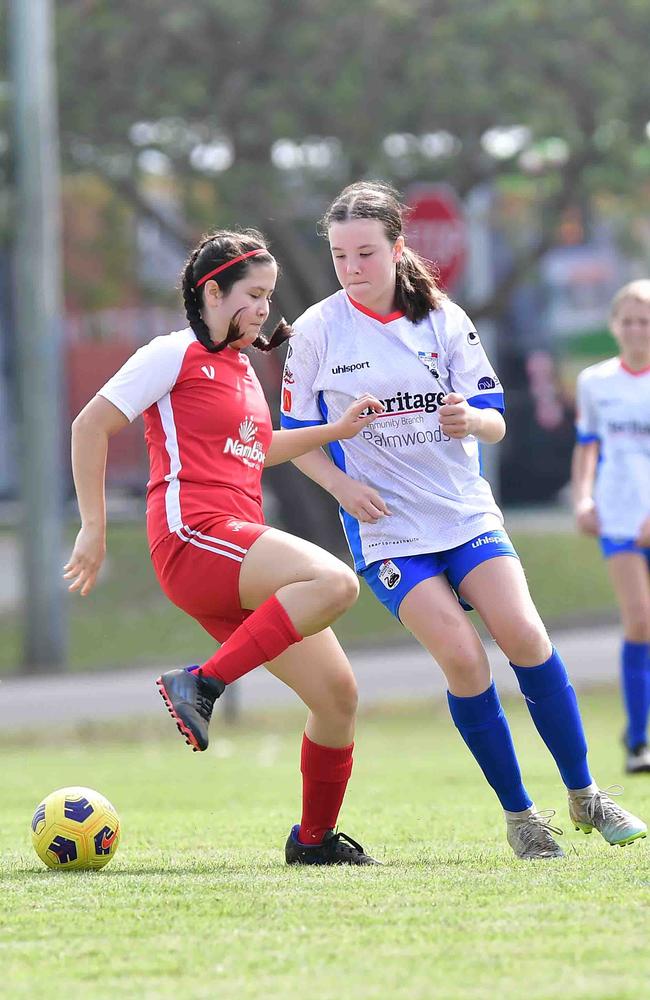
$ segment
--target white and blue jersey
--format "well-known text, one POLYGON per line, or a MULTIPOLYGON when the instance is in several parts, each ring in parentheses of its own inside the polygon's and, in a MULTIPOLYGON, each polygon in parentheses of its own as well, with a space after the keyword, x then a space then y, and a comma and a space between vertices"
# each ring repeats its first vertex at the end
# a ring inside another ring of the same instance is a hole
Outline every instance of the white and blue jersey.
POLYGON ((386 411, 356 437, 329 445, 333 462, 354 479, 376 488, 392 512, 375 524, 362 523, 341 510, 341 519, 357 571, 377 561, 444 551, 501 528, 504 521, 486 480, 480 474, 478 441, 473 437, 452 440, 440 427, 438 413, 444 396, 453 390, 464 395, 472 407, 504 409, 503 391, 471 321, 457 305, 448 301, 417 324, 410 321, 400 311, 381 317, 354 302, 342 290, 308 309, 294 324, 295 334, 290 344, 283 376, 282 427, 289 428, 335 422, 360 395, 370 392, 382 401, 386 411))
POLYGON ((650 514, 650 368, 635 373, 616 357, 589 367, 579 374, 577 385, 577 441, 584 444, 594 441, 599 443, 600 459, 597 470, 594 497, 602 536, 611 540, 632 540, 637 537, 642 523, 650 514))

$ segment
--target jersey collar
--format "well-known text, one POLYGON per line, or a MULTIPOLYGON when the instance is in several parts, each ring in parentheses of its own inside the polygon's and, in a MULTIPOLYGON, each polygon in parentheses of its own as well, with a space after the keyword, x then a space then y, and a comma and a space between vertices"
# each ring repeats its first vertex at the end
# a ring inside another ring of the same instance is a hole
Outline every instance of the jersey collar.
POLYGON ((397 310, 385 315, 381 315, 357 302, 346 293, 348 299, 351 305, 358 310, 373 319, 385 325, 398 319, 402 318, 406 315, 403 311, 397 310))
POLYGON ((620 366, 624 371, 633 376, 638 376, 650 373, 650 365, 638 370, 633 369, 626 364, 621 358, 620 361, 620 366))

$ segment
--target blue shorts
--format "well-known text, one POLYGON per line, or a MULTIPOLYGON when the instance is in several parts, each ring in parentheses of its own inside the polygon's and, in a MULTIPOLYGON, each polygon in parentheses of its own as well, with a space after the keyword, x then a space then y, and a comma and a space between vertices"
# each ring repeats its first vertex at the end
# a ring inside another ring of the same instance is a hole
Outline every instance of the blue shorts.
MULTIPOLYGON (((378 599, 399 621, 399 610, 402 600, 419 582, 444 573, 456 594, 464 577, 474 568, 487 560, 500 556, 519 558, 506 532, 500 529, 483 533, 456 547, 440 552, 398 557, 372 563, 360 574, 378 599)), ((473 609, 460 598, 463 607, 467 610, 473 609)))
POLYGON ((650 547, 640 547, 634 539, 625 539, 606 537, 600 537, 600 543, 602 552, 605 558, 609 558, 614 555, 625 552, 634 552, 645 556, 650 567, 650 547))

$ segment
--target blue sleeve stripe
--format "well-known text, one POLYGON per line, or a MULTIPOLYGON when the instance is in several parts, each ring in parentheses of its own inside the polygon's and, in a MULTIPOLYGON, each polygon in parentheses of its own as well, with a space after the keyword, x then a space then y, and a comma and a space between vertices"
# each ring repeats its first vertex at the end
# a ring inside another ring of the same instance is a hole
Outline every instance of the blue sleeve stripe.
POLYGON ((313 426, 322 426, 326 421, 322 420, 298 420, 281 412, 280 419, 280 424, 282 429, 295 429, 313 426))
POLYGON ((505 411, 505 403, 503 393, 497 392, 492 393, 486 393, 468 398, 467 401, 470 405, 480 409, 485 408, 494 408, 503 414, 505 411))
MULTIPOLYGON (((367 567, 363 554, 359 525, 359 521, 339 506, 339 513, 344 531, 354 562, 355 571, 359 572, 367 567)), ((334 441, 329 443, 328 447, 332 460, 336 466, 344 472, 346 472, 345 454, 339 441, 334 441)), ((324 395, 322 391, 318 395, 318 405, 327 423, 328 421, 328 409, 324 399, 324 395)))
POLYGON ((576 440, 578 444, 584 445, 588 444, 592 442, 600 442, 600 437, 596 434, 592 434, 584 433, 577 429, 576 432, 576 440))

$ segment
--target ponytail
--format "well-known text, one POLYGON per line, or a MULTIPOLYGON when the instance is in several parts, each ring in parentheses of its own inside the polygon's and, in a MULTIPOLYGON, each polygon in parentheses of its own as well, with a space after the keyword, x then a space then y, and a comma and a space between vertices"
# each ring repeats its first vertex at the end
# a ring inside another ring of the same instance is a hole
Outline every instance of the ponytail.
POLYGON ((398 309, 403 312, 411 322, 416 323, 425 318, 430 311, 440 308, 447 296, 439 287, 436 280, 439 274, 437 266, 429 266, 422 257, 410 248, 405 247, 396 269, 396 280, 395 303, 398 309))

